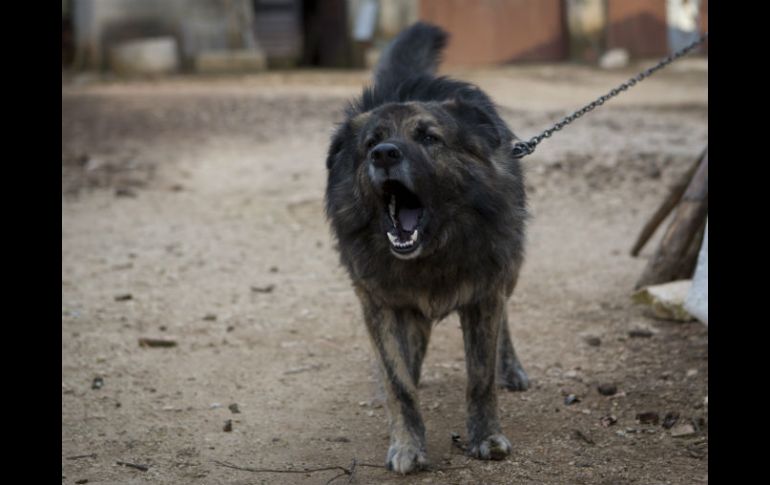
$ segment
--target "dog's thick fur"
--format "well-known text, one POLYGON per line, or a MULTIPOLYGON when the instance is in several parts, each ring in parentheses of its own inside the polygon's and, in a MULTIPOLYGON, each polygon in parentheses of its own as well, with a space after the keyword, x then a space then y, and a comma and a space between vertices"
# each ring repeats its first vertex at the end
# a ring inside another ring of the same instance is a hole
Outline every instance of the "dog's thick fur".
POLYGON ((515 391, 528 388, 528 378, 517 359, 508 330, 506 304, 513 291, 523 259, 524 232, 527 215, 523 179, 518 160, 511 157, 511 144, 516 139, 484 92, 470 84, 435 76, 441 50, 447 41, 447 34, 435 26, 419 23, 402 32, 385 51, 375 71, 373 86, 364 90, 362 97, 348 107, 346 119, 334 133, 327 159, 328 179, 325 208, 338 244, 342 263, 349 273, 363 309, 364 318, 384 376, 391 441, 386 461, 388 468, 404 474, 426 465, 425 427, 419 411, 417 389, 432 324, 455 310, 459 313, 465 345, 468 380, 467 395, 469 454, 482 459, 501 459, 510 453, 511 445, 502 432, 497 413, 496 383, 515 391))

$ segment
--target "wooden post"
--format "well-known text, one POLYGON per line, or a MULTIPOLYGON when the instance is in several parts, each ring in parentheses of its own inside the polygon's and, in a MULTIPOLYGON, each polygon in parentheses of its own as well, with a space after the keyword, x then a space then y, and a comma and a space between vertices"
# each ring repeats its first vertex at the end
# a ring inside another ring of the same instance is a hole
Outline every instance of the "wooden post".
POLYGON ((640 233, 631 251, 631 256, 636 257, 657 228, 669 214, 677 205, 681 199, 693 176, 701 161, 707 152, 707 147, 694 162, 690 169, 688 169, 672 188, 669 194, 646 224, 640 233))
POLYGON ((672 221, 668 227, 655 253, 649 261, 642 275, 636 284, 636 289, 646 286, 663 283, 692 276, 691 261, 692 247, 701 231, 708 213, 708 150, 706 150, 691 181, 688 185, 677 208, 672 221))

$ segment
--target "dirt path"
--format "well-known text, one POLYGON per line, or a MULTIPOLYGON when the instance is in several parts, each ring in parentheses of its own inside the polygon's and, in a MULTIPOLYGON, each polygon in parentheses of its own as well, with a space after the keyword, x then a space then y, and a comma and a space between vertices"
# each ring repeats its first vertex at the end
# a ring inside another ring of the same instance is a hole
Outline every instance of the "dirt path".
MULTIPOLYGON (((215 464, 215 459, 247 467, 275 468, 383 463, 388 440, 384 410, 376 401, 369 347, 355 297, 337 261, 322 210, 326 142, 346 100, 357 94, 366 73, 302 72, 227 79, 63 86, 62 118, 62 482, 183 484, 326 483, 336 471, 289 475, 240 471, 215 464), (174 348, 139 347, 139 337, 170 337, 178 343, 174 348), (117 461, 147 465, 148 471, 117 465, 117 461)), ((636 260, 627 255, 638 230, 672 182, 698 154, 707 140, 707 69, 701 62, 687 62, 655 77, 546 142, 526 162, 532 211, 527 260, 510 307, 514 342, 535 386, 525 393, 501 393, 501 420, 515 451, 506 461, 489 463, 470 460, 451 444, 452 431, 464 436, 464 363, 459 322, 452 316, 436 327, 428 353, 420 402, 426 421, 430 459, 436 467, 461 467, 401 478, 375 468, 358 468, 354 483, 694 484, 707 482, 708 331, 699 323, 677 324, 652 320, 630 303, 629 293, 656 241, 636 260), (661 423, 667 413, 679 413, 677 425, 694 423, 695 434, 675 438, 661 423), (609 398, 596 392, 597 383, 616 383, 619 393, 609 398), (657 412, 659 424, 639 424, 636 415, 657 412), (630 337, 630 329, 650 329, 651 337, 630 337), (604 428, 600 419, 612 414, 618 422, 604 428), (565 406, 564 395, 572 393, 581 401, 565 406), (599 337, 600 346, 589 345, 587 336, 599 337)), ((530 136, 567 110, 575 108, 633 73, 603 73, 571 66, 532 66, 456 73, 488 90, 517 134, 530 136)))

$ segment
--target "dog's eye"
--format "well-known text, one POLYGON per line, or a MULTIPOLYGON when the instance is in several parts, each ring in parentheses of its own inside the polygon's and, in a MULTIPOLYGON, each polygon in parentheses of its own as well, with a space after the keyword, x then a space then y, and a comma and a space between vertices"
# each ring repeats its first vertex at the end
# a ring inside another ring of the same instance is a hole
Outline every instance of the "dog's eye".
POLYGON ((431 135, 423 135, 420 141, 424 144, 429 145, 437 143, 439 141, 438 137, 431 135))

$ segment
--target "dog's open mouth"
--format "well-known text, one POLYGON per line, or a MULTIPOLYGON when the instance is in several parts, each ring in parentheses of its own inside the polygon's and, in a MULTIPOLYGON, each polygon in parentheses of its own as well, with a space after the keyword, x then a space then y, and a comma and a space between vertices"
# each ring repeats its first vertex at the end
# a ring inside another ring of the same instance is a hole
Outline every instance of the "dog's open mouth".
POLYGON ((402 183, 394 180, 387 180, 382 187, 385 206, 387 210, 390 226, 387 230, 386 234, 393 252, 398 256, 404 256, 415 257, 418 253, 425 210, 418 196, 405 187, 402 183))

